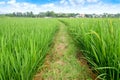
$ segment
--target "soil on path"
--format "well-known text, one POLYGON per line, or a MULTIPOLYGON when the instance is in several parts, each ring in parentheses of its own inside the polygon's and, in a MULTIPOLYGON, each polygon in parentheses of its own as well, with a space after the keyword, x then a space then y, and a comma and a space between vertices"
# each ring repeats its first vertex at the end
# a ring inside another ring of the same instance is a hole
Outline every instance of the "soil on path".
POLYGON ((46 58, 45 62, 41 71, 36 75, 35 76, 34 80, 93 80, 90 77, 90 76, 87 69, 86 70, 86 66, 82 65, 80 65, 81 61, 76 58, 77 53, 78 53, 73 41, 70 37, 67 32, 67 30, 64 24, 62 23, 60 23, 60 25, 58 33, 57 33, 52 47, 46 58))

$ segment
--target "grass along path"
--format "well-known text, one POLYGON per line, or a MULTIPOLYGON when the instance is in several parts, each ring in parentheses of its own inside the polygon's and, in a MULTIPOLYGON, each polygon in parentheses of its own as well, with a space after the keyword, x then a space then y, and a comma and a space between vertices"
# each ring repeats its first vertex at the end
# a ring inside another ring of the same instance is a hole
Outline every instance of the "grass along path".
POLYGON ((64 24, 62 23, 60 23, 60 28, 58 32, 55 37, 53 46, 51 50, 46 58, 46 60, 44 64, 43 68, 40 72, 40 73, 36 75, 34 80, 91 80, 88 73, 87 69, 82 65, 80 65, 80 61, 76 58, 77 53, 77 49, 74 44, 72 40, 69 35, 68 36, 67 30, 64 24))

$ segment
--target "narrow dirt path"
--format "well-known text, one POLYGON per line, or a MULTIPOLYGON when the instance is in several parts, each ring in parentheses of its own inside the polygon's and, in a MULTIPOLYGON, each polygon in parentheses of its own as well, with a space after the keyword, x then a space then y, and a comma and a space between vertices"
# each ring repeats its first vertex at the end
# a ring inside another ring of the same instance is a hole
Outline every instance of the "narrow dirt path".
POLYGON ((70 37, 67 32, 67 30, 64 24, 62 23, 60 23, 60 28, 58 32, 55 37, 53 46, 47 57, 42 70, 36 75, 34 80, 91 80, 91 79, 85 66, 82 65, 81 67, 80 62, 76 57, 77 53, 77 48, 75 46, 73 41, 70 37))

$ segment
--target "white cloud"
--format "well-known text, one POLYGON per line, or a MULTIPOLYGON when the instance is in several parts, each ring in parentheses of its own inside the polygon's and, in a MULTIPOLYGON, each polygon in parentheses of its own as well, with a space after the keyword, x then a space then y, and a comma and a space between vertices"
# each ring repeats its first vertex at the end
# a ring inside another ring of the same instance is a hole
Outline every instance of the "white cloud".
MULTIPOLYGON (((95 3, 101 0, 69 0, 69 3, 74 6, 77 5, 84 5, 86 3, 95 3)), ((64 2, 66 1, 68 0, 64 0, 64 2)))
POLYGON ((10 0, 7 2, 0 2, 1 6, 0 4, 0 11, 3 13, 18 12, 22 12, 33 11, 35 13, 44 12, 49 10, 50 11, 52 10, 56 12, 63 12, 68 13, 66 12, 71 13, 69 12, 76 13, 99 13, 97 14, 104 13, 120 13, 120 4, 106 4, 99 1, 101 0, 60 0, 60 2, 58 3, 51 3, 39 5, 30 3, 23 2, 19 3, 21 2, 16 2, 16 0, 10 0), (85 3, 89 3, 87 4, 89 5, 84 5, 85 3), (90 3, 95 3, 93 4, 89 4, 90 3))
POLYGON ((68 1, 64 0, 61 0, 60 3, 60 4, 64 5, 68 5, 68 1))
POLYGON ((5 2, 3 1, 1 1, 0 4, 1 5, 5 4, 5 2))
POLYGON ((53 8, 54 7, 54 3, 51 3, 47 4, 41 5, 41 7, 46 8, 53 8))
POLYGON ((15 4, 16 2, 16 0, 10 0, 6 3, 11 4, 15 4))
POLYGON ((98 0, 87 0, 87 2, 91 3, 100 1, 98 0))
POLYGON ((60 3, 63 4, 68 1, 64 0, 61 0, 60 3))
POLYGON ((105 4, 100 2, 100 3, 89 5, 85 7, 83 7, 81 8, 81 12, 86 13, 95 13, 99 14, 104 13, 120 13, 120 8, 117 7, 120 7, 120 4, 115 5, 109 4, 105 4))
POLYGON ((79 5, 83 5, 85 2, 85 0, 69 0, 69 3, 73 6, 79 5))

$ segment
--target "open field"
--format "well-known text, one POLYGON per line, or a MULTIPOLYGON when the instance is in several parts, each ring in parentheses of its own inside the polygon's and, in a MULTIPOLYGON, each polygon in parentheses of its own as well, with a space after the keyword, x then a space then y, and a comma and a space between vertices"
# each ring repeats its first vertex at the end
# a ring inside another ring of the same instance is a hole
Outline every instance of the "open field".
POLYGON ((89 71, 85 71, 90 69, 94 75, 98 76, 94 78, 102 80, 120 80, 120 26, 120 20, 118 19, 90 19, 86 18, 78 19, 70 19, 65 18, 61 19, 56 19, 50 18, 52 19, 38 18, 17 18, 1 17, 0 20, 0 80, 33 80, 35 76, 41 72, 39 77, 35 80, 89 80, 94 79, 90 75, 89 71), (76 59, 79 58, 78 53, 83 55, 82 57, 85 61, 76 59), (51 67, 49 67, 45 68, 46 64, 51 67), (84 63, 87 61, 86 65, 84 63), (87 68, 85 67, 88 66, 87 68))

